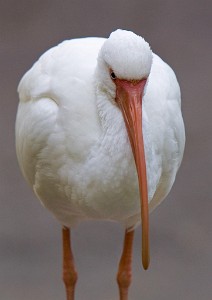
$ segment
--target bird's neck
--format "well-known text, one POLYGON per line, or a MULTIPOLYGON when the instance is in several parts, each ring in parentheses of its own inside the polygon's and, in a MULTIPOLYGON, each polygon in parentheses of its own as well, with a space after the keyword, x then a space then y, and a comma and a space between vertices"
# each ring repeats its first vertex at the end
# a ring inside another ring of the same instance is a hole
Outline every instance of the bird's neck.
POLYGON ((103 91, 97 91, 97 110, 100 122, 101 130, 101 147, 107 147, 107 150, 112 154, 113 154, 122 149, 131 152, 127 133, 122 114, 120 110, 114 102, 114 100, 108 95, 103 91))
MULTIPOLYGON (((101 129, 100 148, 103 149, 106 154, 111 156, 113 161, 120 162, 123 160, 128 160, 129 165, 134 164, 134 160, 127 132, 122 114, 120 110, 113 101, 113 99, 109 100, 107 95, 103 92, 99 92, 97 96, 97 110, 99 117, 101 129)), ((151 130, 149 126, 148 117, 144 110, 143 113, 143 130, 144 142, 146 161, 147 174, 148 180, 149 199, 152 198, 160 175, 156 174, 153 179, 151 174, 153 174, 158 168, 158 162, 155 158, 155 150, 153 146, 152 139, 151 130)))

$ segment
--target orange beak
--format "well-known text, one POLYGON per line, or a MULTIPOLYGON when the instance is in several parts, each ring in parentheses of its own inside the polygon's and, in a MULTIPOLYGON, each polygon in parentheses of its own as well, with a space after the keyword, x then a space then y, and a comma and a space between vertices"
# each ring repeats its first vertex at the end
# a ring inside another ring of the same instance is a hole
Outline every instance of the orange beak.
POLYGON ((142 229, 142 263, 145 270, 149 267, 149 224, 148 201, 148 192, 147 183, 146 166, 144 146, 142 127, 142 97, 144 88, 147 80, 133 81, 122 80, 117 78, 115 81, 116 87, 116 101, 120 108, 122 112, 131 145, 132 150, 134 157, 138 175, 139 188, 140 192, 141 211, 142 229))

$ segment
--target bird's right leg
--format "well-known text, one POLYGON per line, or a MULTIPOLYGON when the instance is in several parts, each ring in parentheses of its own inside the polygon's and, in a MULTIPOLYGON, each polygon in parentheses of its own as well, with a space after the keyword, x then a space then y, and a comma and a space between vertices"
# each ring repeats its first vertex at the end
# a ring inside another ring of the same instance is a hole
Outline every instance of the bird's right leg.
POLYGON ((125 235, 123 249, 122 255, 119 263, 119 267, 117 275, 117 281, 119 288, 120 300, 128 300, 128 293, 129 287, 131 283, 132 273, 131 268, 132 270, 131 264, 132 266, 132 250, 134 234, 134 230, 130 231, 125 230, 125 235))
POLYGON ((77 273, 75 268, 73 255, 71 247, 70 230, 69 228, 65 227, 64 226, 62 230, 63 242, 63 279, 65 286, 66 290, 67 300, 74 300, 75 284, 76 286, 77 278, 77 273))

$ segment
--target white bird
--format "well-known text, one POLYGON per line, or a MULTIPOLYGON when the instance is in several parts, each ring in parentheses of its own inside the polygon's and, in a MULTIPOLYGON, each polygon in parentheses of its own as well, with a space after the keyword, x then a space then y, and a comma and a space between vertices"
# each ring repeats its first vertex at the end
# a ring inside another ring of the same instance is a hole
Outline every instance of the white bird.
POLYGON ((181 98, 179 85, 172 69, 150 49, 149 44, 141 37, 131 32, 123 30, 116 30, 107 38, 84 38, 65 41, 44 53, 22 79, 18 88, 20 99, 16 123, 16 144, 18 161, 23 174, 44 206, 53 213, 63 227, 63 249, 64 261, 63 278, 66 288, 67 300, 73 300, 77 275, 70 243, 70 229, 83 220, 109 220, 121 222, 126 230, 123 251, 117 276, 121 300, 128 300, 128 290, 131 280, 131 262, 134 228, 142 221, 143 267, 147 269, 149 261, 148 220, 148 207, 151 212, 168 194, 172 186, 183 155, 185 140, 184 126, 181 111, 181 98))

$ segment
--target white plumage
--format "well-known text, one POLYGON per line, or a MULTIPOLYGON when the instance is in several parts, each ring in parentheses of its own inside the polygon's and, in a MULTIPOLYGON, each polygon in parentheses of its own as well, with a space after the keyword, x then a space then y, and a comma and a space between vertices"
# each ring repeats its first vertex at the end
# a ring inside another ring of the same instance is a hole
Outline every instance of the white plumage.
POLYGON ((44 53, 28 72, 23 77, 18 88, 20 99, 17 116, 16 127, 16 140, 18 161, 25 177, 44 206, 52 212, 62 225, 70 227, 83 220, 92 219, 103 219, 117 221, 123 223, 126 228, 135 227, 140 221, 140 207, 138 181, 134 159, 122 113, 115 100, 116 96, 116 86, 110 76, 112 70, 119 79, 135 82, 147 77, 147 83, 144 90, 142 111, 143 113, 142 122, 147 172, 149 209, 153 210, 168 194, 172 186, 183 155, 185 139, 184 127, 181 111, 181 102, 180 89, 174 73, 168 65, 150 50, 149 45, 140 37, 131 32, 120 30, 116 30, 108 39, 98 38, 87 38, 65 41, 44 53))
MULTIPOLYGON (((118 57, 116 69, 123 67, 125 76, 128 69, 132 77, 135 70, 137 80, 140 69, 142 74, 142 67, 136 63, 136 57, 131 57, 134 62, 133 68, 125 67, 129 60, 125 53, 115 52, 112 41, 101 51, 102 46, 106 40, 101 38, 85 38, 66 41, 47 51, 23 77, 18 88, 20 99, 17 117, 16 130, 17 153, 20 166, 25 177, 30 184, 41 201, 57 218, 63 225, 72 226, 78 221, 85 219, 105 219, 121 221, 128 227, 135 225, 140 220, 140 210, 139 195, 136 170, 122 115, 119 109, 111 100, 114 96, 114 88, 107 71, 102 68, 102 59, 109 56, 110 46, 113 52, 110 63, 118 57), (94 76, 102 72, 100 78, 94 76), (98 63, 98 54, 100 58, 98 63)), ((151 211, 170 191, 182 158, 184 147, 184 127, 181 114, 180 91, 176 78, 172 69, 157 56, 153 54, 152 66, 145 93, 143 109, 144 116, 143 125, 148 179, 149 201, 151 211)), ((125 46, 126 40, 122 41, 123 31, 118 31, 117 46, 120 39, 125 46)), ((130 32, 126 32, 129 39, 135 36, 130 32)), ((117 75, 121 76, 121 70, 117 75)))

